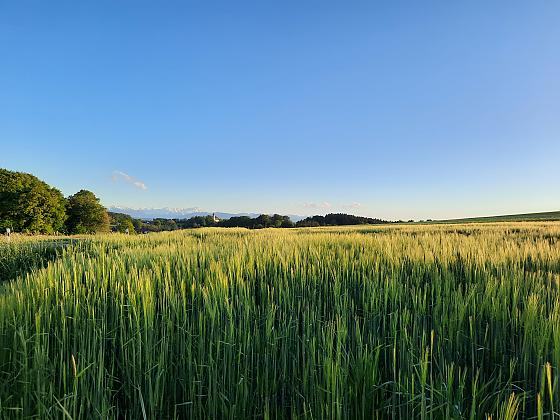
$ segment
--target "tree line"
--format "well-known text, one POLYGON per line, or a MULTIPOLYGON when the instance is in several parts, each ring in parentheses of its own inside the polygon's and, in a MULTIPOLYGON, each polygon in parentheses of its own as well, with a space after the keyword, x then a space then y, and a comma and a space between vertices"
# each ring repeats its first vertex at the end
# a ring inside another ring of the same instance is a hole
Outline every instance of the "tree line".
POLYGON ((110 213, 111 219, 119 221, 120 226, 127 224, 132 226, 136 232, 149 232, 170 231, 184 229, 204 227, 239 227, 251 229, 274 228, 310 227, 327 226, 357 225, 370 224, 380 224, 393 223, 382 219, 363 217, 340 213, 309 217, 295 223, 287 216, 276 214, 272 215, 262 214, 257 217, 253 218, 246 216, 239 216, 221 220, 215 220, 213 216, 197 216, 186 219, 171 219, 157 218, 149 221, 140 219, 133 218, 128 215, 117 213, 110 213))
POLYGON ((172 219, 156 218, 152 220, 145 220, 133 218, 131 216, 119 213, 109 213, 112 220, 116 221, 123 227, 125 223, 132 226, 135 232, 154 232, 206 227, 241 227, 251 229, 274 228, 291 228, 297 225, 287 216, 276 214, 272 215, 262 214, 257 217, 253 218, 246 216, 238 216, 227 219, 215 220, 213 216, 209 215, 205 216, 196 216, 186 219, 172 219))
POLYGON ((308 217, 295 223, 287 216, 262 214, 257 217, 239 216, 217 221, 213 216, 197 216, 186 219, 169 219, 157 218, 149 221, 135 218, 125 214, 107 212, 93 192, 83 189, 65 198, 59 190, 30 174, 0 169, 0 231, 10 230, 17 232, 51 234, 58 233, 75 234, 98 233, 113 231, 132 233, 144 233, 204 227, 239 227, 251 229, 350 225, 390 223, 383 220, 338 213, 308 217))
POLYGON ((3 232, 7 229, 17 232, 50 234, 59 233, 81 234, 86 233, 108 232, 110 228, 110 220, 106 209, 99 203, 99 199, 90 191, 82 190, 68 197, 64 197, 58 189, 52 187, 30 174, 0 169, 0 228, 3 232))
POLYGON ((351 215, 342 213, 332 213, 324 216, 319 215, 308 217, 296 223, 296 227, 307 227, 330 226, 354 225, 373 224, 380 224, 391 223, 381 219, 351 215))

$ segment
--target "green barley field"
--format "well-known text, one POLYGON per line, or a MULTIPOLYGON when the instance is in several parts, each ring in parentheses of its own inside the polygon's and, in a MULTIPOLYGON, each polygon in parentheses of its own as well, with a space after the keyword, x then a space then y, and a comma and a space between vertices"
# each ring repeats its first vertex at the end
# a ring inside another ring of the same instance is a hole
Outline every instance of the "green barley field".
POLYGON ((243 230, 212 228, 136 236, 114 235, 55 240, 51 238, 13 239, 0 245, 0 418, 81 419, 237 419, 241 418, 364 419, 531 419, 559 419, 560 407, 560 222, 528 222, 455 225, 405 225, 327 228, 243 230))

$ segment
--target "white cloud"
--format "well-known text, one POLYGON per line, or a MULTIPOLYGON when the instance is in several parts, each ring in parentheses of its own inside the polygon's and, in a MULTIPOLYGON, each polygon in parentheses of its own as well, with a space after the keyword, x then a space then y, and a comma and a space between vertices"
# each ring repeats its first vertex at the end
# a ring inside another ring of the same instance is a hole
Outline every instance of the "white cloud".
POLYGON ((342 206, 343 208, 352 209, 357 209, 362 207, 362 204, 358 202, 354 202, 347 204, 343 204, 342 206))
POLYGON ((303 207, 307 208, 318 209, 324 209, 331 208, 331 204, 328 202, 325 201, 320 203, 311 202, 305 203, 304 202, 303 207))
POLYGON ((114 182, 124 181, 124 182, 132 185, 137 188, 142 190, 146 190, 148 189, 144 182, 141 181, 121 171, 115 170, 114 169, 112 176, 113 183, 114 182))

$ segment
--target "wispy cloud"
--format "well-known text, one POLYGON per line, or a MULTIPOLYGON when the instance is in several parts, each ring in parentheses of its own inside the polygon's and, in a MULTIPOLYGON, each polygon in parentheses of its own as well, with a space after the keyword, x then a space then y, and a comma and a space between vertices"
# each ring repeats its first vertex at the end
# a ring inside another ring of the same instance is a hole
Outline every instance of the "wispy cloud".
POLYGON ((118 170, 114 170, 112 176, 113 183, 114 182, 124 181, 124 182, 132 185, 137 188, 142 190, 146 190, 148 189, 144 182, 141 181, 133 177, 128 174, 118 170))
POLYGON ((332 207, 330 203, 325 201, 323 202, 318 203, 312 202, 308 202, 303 204, 303 207, 313 209, 327 209, 332 207))
POLYGON ((355 210, 363 208, 362 204, 358 202, 342 203, 335 203, 333 204, 324 200, 323 202, 309 202, 303 203, 303 207, 308 209, 321 210, 335 209, 342 210, 340 209, 351 210, 355 210))
POLYGON ((347 204, 343 204, 342 207, 348 209, 357 209, 362 207, 362 204, 358 202, 354 202, 347 204))

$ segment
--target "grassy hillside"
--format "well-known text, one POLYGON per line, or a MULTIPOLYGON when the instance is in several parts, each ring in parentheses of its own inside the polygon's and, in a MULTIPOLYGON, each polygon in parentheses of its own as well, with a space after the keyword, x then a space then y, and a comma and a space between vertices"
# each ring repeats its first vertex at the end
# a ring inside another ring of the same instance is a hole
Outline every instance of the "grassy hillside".
POLYGON ((86 238, 67 247, 47 264, 30 264, 25 274, 0 285, 0 418, 75 419, 225 419, 240 418, 363 419, 556 418, 560 404, 560 223, 539 222, 518 224, 377 226, 255 230, 211 228, 145 235, 114 235, 86 238))
POLYGON ((560 221, 560 211, 556 211, 554 212, 548 212, 534 213, 510 215, 493 216, 457 219, 441 220, 434 221, 433 223, 473 223, 496 222, 514 222, 537 221, 560 221))

